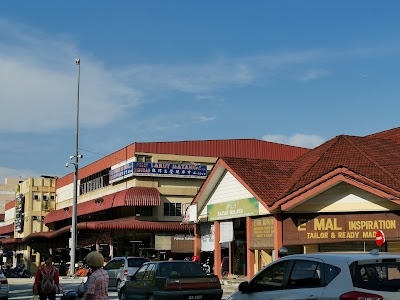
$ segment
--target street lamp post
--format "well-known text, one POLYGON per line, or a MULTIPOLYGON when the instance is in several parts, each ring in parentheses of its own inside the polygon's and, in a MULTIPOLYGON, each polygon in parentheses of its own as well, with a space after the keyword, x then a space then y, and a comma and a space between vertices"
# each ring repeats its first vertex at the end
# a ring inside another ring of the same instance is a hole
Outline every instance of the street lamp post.
POLYGON ((78 146, 79 138, 79 112, 80 90, 80 57, 74 61, 78 67, 78 73, 77 94, 76 117, 75 147, 75 155, 69 158, 74 161, 70 164, 74 164, 74 181, 73 194, 72 217, 71 236, 70 249, 71 247, 70 254, 70 276, 74 276, 75 272, 75 267, 77 243, 77 206, 78 184, 78 168, 79 158, 82 158, 82 155, 79 155, 78 150, 79 150, 78 146))

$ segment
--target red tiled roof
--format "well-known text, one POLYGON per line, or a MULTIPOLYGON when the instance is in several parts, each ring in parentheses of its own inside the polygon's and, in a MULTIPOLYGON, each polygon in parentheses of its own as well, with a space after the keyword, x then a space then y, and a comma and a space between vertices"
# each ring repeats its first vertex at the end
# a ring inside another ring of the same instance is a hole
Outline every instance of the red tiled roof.
POLYGON ((3 226, 0 227, 0 233, 1 235, 9 233, 13 233, 14 231, 14 223, 11 224, 3 226))
POLYGON ((288 180, 296 167, 297 163, 293 162, 275 161, 253 159, 233 158, 221 158, 221 160, 226 163, 228 167, 242 179, 248 187, 250 189, 255 193, 257 197, 268 204, 266 205, 271 205, 275 200, 280 198, 288 180))
MULTIPOLYGON (((228 139, 224 140, 207 140, 185 141, 159 142, 144 142, 134 143, 125 147, 94 162, 80 169, 79 174, 80 179, 103 170, 132 157, 137 153, 156 153, 180 155, 191 156, 214 157, 236 157, 262 159, 285 160, 291 160, 309 151, 309 149, 261 140, 253 139, 228 139)), ((58 189, 73 182, 73 172, 63 177, 57 178, 56 187, 58 189)))
POLYGON ((400 127, 396 127, 398 128, 395 128, 387 130, 369 135, 365 136, 367 137, 374 138, 386 139, 390 139, 400 143, 400 127))
POLYGON ((359 137, 342 135, 334 138, 294 160, 286 162, 278 161, 229 158, 222 158, 228 168, 232 170, 259 199, 271 207, 276 203, 278 203, 280 199, 289 199, 289 196, 312 187, 311 183, 319 184, 320 179, 328 176, 336 176, 340 174, 352 182, 359 182, 366 186, 382 191, 382 197, 388 194, 400 197, 400 141, 396 137, 400 130, 398 129, 383 135, 378 134, 364 137, 359 137))
POLYGON ((345 167, 355 173, 361 174, 365 177, 396 190, 400 192, 400 144, 391 139, 383 139, 367 137, 358 137, 341 135, 312 150, 308 153, 297 159, 298 165, 289 182, 286 193, 291 193, 329 172, 339 167, 345 167))

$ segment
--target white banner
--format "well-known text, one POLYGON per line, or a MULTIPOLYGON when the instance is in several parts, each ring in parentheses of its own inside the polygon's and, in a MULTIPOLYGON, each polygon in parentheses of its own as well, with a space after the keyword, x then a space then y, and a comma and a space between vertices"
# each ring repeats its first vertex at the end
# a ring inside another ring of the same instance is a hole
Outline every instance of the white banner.
POLYGON ((214 251, 214 225, 213 225, 210 223, 205 223, 207 224, 202 224, 200 225, 201 239, 201 251, 214 251))
POLYGON ((221 222, 220 225, 220 243, 230 242, 234 240, 233 223, 232 221, 229 221, 225 222, 221 222))

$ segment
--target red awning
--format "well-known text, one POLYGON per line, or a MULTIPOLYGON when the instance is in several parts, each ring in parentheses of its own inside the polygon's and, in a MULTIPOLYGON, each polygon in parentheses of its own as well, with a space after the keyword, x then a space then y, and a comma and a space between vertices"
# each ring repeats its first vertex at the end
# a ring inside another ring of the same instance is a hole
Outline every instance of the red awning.
MULTIPOLYGON (((80 216, 108 209, 112 207, 129 206, 160 206, 160 194, 157 188, 141 187, 131 187, 131 188, 88 201, 77 204, 77 215, 80 216)), ((51 212, 45 216, 44 223, 47 224, 66 219, 72 218, 72 206, 68 207, 51 212)))
MULTIPOLYGON (((161 222, 143 221, 137 220, 133 218, 122 218, 124 219, 119 219, 107 221, 98 221, 78 223, 76 228, 80 231, 88 230, 89 231, 110 231, 121 230, 123 231, 127 230, 163 232, 169 232, 173 233, 180 232, 180 233, 187 232, 193 232, 193 225, 186 224, 182 224, 178 222, 161 222)), ((69 225, 58 230, 45 232, 36 232, 29 235, 23 238, 22 242, 37 238, 45 238, 50 239, 55 238, 63 234, 68 233, 69 235, 71 226, 69 225)), ((0 241, 7 240, 12 240, 10 239, 1 239, 0 241)))
POLYGON ((21 244, 22 243, 22 239, 20 238, 2 238, 4 239, 0 239, 0 243, 3 245, 17 244, 21 244))
POLYGON ((160 200, 160 194, 157 188, 143 187, 132 187, 128 189, 120 192, 115 196, 113 207, 124 206, 159 206, 161 201, 160 200))
MULTIPOLYGON (((112 207, 114 198, 117 193, 115 193, 108 195, 81 203, 77 204, 77 216, 84 215, 101 211, 108 209, 112 207)), ((52 223, 58 221, 67 219, 72 218, 72 206, 71 206, 51 212, 45 216, 44 222, 45 224, 52 223)))
POLYGON ((193 230, 193 225, 182 224, 182 226, 180 222, 163 222, 143 221, 137 220, 133 218, 123 218, 125 219, 120 219, 101 222, 95 225, 96 230, 126 230, 149 231, 155 231, 157 232, 162 231, 166 232, 170 231, 177 232, 189 232, 189 230, 193 230))
POLYGON ((13 233, 14 231, 14 223, 11 224, 3 226, 0 227, 0 235, 6 234, 9 233, 13 233))

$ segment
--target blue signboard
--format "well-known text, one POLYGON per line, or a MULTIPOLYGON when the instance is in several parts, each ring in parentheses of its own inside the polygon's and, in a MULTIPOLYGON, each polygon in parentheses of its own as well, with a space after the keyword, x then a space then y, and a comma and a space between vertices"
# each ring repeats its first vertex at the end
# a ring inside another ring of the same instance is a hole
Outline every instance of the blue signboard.
POLYGON ((132 176, 133 167, 132 164, 133 163, 129 163, 124 165, 111 170, 110 169, 109 176, 109 181, 111 182, 115 181, 120 180, 127 177, 132 176))
POLYGON ((168 177, 191 178, 200 178, 205 179, 207 175, 207 165, 189 164, 161 163, 141 162, 132 162, 111 170, 110 169, 109 178, 110 183, 124 179, 128 177, 134 176, 155 176, 168 177))

